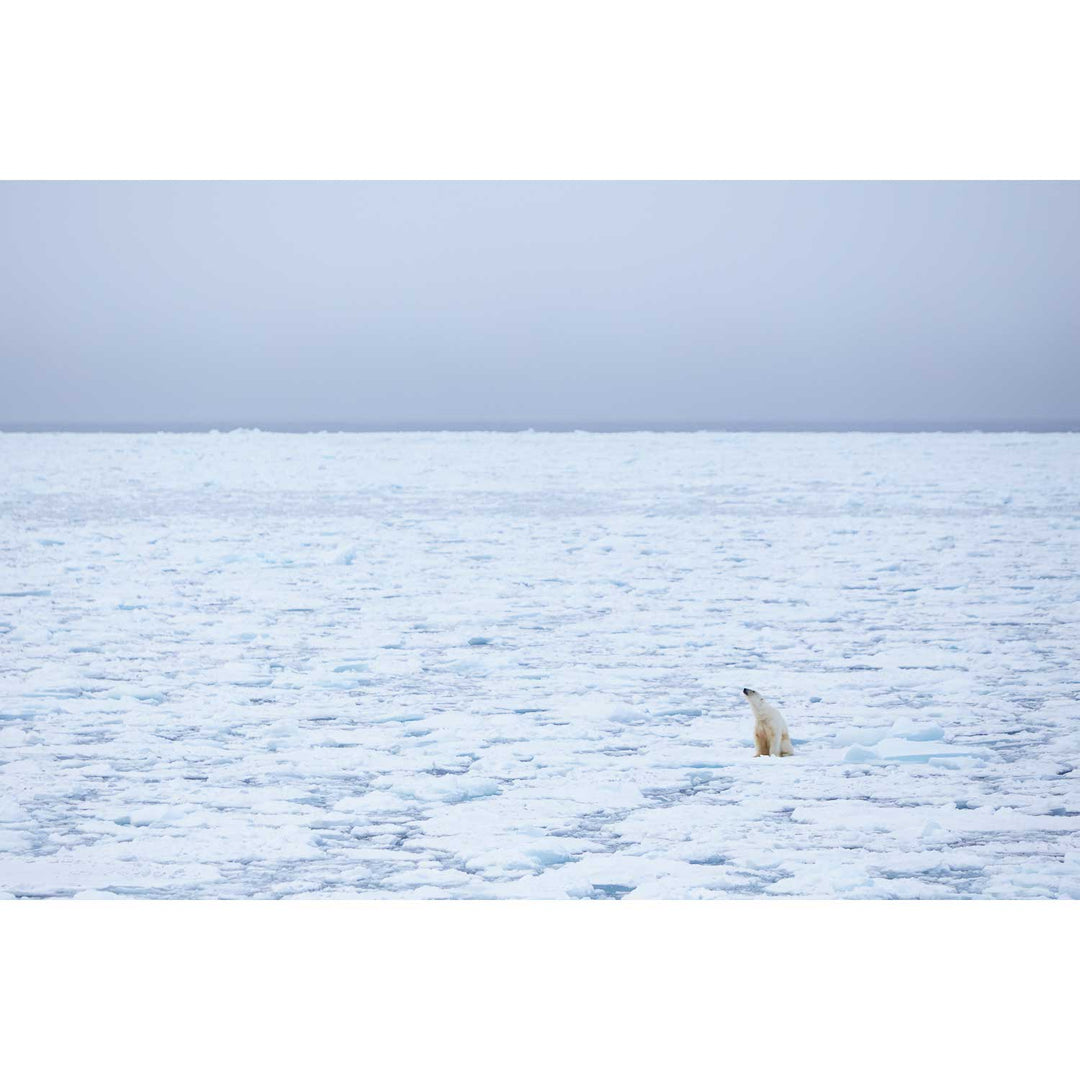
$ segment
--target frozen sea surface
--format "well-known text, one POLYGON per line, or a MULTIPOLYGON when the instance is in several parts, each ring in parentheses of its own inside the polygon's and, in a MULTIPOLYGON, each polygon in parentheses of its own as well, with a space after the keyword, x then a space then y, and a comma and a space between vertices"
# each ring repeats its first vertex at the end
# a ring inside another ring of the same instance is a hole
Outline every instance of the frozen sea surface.
POLYGON ((192 897, 1080 897, 1080 656, 1080 436, 1043 434, 234 434, 0 434, 0 895, 192 897), (795 744, 793 759, 754 759, 743 685, 755 687, 784 710, 795 744))

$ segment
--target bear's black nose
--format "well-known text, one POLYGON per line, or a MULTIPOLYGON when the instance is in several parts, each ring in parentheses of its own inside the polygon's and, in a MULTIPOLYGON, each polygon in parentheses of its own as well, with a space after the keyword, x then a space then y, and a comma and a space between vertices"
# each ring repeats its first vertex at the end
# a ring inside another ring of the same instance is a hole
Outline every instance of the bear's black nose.
POLYGON ((743 692, 744 695, 748 695, 752 692, 751 690, 747 688, 743 688, 742 692, 743 692))

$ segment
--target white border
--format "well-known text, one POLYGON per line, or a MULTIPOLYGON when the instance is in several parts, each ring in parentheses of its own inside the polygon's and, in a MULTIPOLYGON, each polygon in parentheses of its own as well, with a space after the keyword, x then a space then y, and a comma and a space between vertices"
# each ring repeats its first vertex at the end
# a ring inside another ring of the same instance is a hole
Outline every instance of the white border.
POLYGON ((0 994, 7 1076, 203 1077, 323 1076, 329 1067, 368 1077, 445 1075, 539 1077, 803 1076, 818 1071, 829 1077, 994 1076, 1058 1075, 1075 1054, 1070 1037, 1077 944, 1074 906, 1057 902, 817 902, 752 900, 692 902, 125 902, 18 901, 4 905, 5 973, 0 994))
POLYGON ((905 0, 757 0, 753 3, 692 0, 547 0, 543 3, 502 0, 306 0, 190 0, 184 4, 123 0, 40 0, 6 7, 0 44, 0 101, 4 116, 0 176, 11 179, 611 179, 1023 179, 1080 177, 1075 105, 1080 95, 1076 5, 1058 0, 905 0))

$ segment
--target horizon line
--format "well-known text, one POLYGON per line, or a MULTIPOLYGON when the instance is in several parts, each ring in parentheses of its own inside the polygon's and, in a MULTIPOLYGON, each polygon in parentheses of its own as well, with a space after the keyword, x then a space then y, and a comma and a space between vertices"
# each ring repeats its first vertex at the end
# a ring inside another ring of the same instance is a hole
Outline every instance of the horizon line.
POLYGON ((728 432, 917 434, 922 433, 1071 433, 1080 431, 1080 420, 880 421, 673 421, 651 420, 623 421, 560 421, 544 420, 522 421, 317 421, 223 420, 213 421, 0 421, 0 433, 150 434, 155 433, 184 434, 255 430, 271 433, 434 433, 440 432, 559 433, 623 433, 646 432, 659 433, 728 432))

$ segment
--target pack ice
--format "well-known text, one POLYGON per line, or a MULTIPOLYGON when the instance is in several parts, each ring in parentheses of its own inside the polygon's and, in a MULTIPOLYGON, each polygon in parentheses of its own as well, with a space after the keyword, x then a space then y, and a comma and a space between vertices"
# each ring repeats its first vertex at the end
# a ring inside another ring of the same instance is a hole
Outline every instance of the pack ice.
POLYGON ((0 434, 0 893, 6 897, 568 897, 606 899, 729 897, 1080 897, 1077 794, 1080 492, 1076 434, 279 434, 242 431, 184 435, 0 434), (796 756, 755 759, 742 686, 755 686, 785 713, 796 756))

